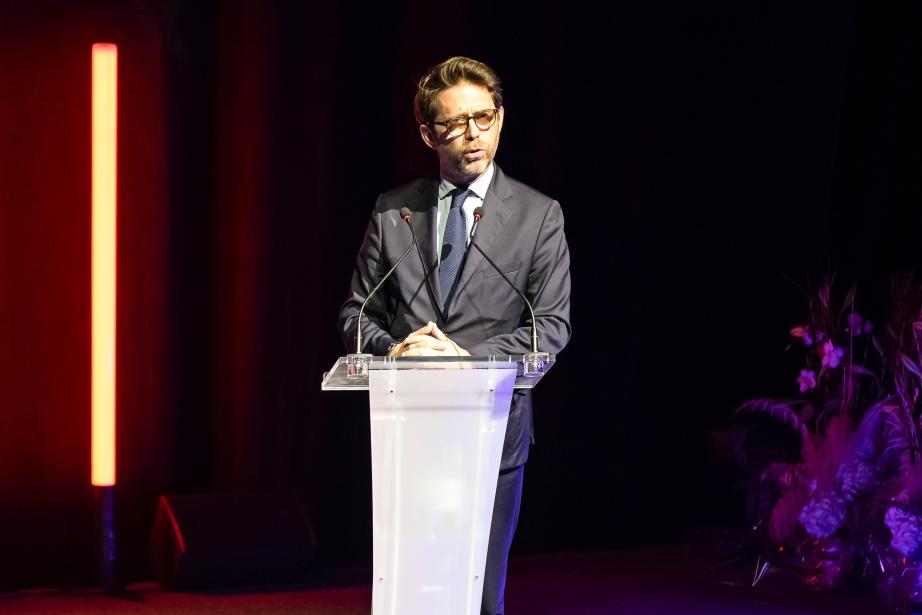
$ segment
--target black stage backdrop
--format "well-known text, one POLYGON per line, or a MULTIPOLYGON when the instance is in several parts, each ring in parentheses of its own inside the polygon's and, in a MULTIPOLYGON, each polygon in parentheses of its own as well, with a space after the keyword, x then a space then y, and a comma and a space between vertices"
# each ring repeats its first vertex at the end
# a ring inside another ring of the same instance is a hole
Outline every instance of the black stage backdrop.
POLYGON ((918 270, 920 218, 921 6, 871 2, 803 3, 623 3, 593 10, 572 2, 467 4, 393 3, 88 1, 79 3, 2 0, 0 9, 0 407, 0 584, 12 587, 92 580, 92 493, 89 483, 89 113, 90 43, 106 40, 120 45, 119 380, 119 535, 123 574, 128 580, 147 577, 147 538, 158 494, 294 487, 301 493, 319 536, 319 566, 367 565, 371 551, 368 418, 362 394, 320 393, 320 376, 343 351, 334 323, 376 193, 438 169, 420 140, 410 112, 415 80, 428 66, 457 53, 491 63, 505 82, 507 119, 498 159, 505 171, 562 201, 572 256, 574 337, 536 397, 536 434, 516 550, 544 551, 675 540, 691 527, 740 523, 742 502, 711 443, 742 399, 792 393, 794 374, 781 358, 789 328, 804 316, 803 300, 793 285, 831 273, 862 284, 861 309, 879 317, 891 270, 918 270))

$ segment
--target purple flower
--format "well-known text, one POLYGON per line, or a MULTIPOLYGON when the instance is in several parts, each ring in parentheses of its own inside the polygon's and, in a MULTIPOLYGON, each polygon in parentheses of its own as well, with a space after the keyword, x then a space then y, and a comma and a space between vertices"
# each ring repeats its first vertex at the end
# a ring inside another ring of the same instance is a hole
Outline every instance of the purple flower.
POLYGON ((911 513, 896 507, 891 507, 886 512, 884 521, 892 535, 891 547, 904 556, 911 557, 917 552, 922 544, 922 519, 911 513))
POLYGON ((821 350, 822 362, 823 366, 833 369, 839 366, 844 353, 843 349, 835 347, 832 340, 827 340, 823 345, 821 350))
POLYGON ((857 461, 853 463, 843 464, 838 468, 837 477, 840 483, 842 492, 848 499, 854 499, 860 495, 869 491, 879 484, 879 477, 875 467, 861 461, 857 461))
POLYGON ((806 503, 799 516, 800 522, 811 536, 818 538, 826 538, 833 534, 841 525, 847 513, 847 504, 844 499, 831 493, 818 495, 806 503))
POLYGON ((816 387, 816 381, 815 372, 812 370, 802 369, 796 381, 799 385, 801 394, 816 387))
POLYGON ((863 321, 862 317, 856 312, 851 312, 848 316, 847 321, 848 329, 853 336, 860 335, 862 332, 863 326, 862 328, 863 321))
POLYGON ((864 320, 857 312, 852 312, 847 319, 848 329, 852 337, 863 335, 861 334, 867 334, 873 331, 873 325, 870 321, 864 320))

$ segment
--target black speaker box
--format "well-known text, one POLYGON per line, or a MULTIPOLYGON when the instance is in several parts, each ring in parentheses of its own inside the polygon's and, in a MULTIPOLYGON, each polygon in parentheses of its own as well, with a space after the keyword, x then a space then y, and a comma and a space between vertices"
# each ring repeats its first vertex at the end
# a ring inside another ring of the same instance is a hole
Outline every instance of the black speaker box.
POLYGON ((173 589, 212 588, 288 583, 304 579, 316 547, 315 536, 296 491, 251 493, 225 493, 160 496, 151 536, 151 563, 155 578, 165 587, 173 589))

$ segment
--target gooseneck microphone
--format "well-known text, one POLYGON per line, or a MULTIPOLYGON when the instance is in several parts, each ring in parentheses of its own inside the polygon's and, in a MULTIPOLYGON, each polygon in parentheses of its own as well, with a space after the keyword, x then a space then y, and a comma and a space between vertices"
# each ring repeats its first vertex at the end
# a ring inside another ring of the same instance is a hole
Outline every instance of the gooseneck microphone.
POLYGON ((538 347, 537 322, 530 302, 498 267, 494 262, 474 241, 474 237, 478 224, 484 215, 484 207, 476 207, 473 213, 474 220, 472 226, 470 234, 470 246, 475 248, 507 283, 523 301, 527 307, 531 315, 532 323, 532 354, 539 354, 538 347))
POLYGON ((425 283, 431 302, 435 309, 437 323, 440 329, 443 325, 445 318, 440 308, 430 281, 429 272, 427 268, 421 251, 417 239, 414 226, 412 222, 412 214, 408 207, 403 207, 400 211, 402 219, 406 222, 409 227, 413 237, 413 244, 416 245, 416 250, 423 270, 425 283))
MULTIPOLYGON (((357 321, 356 348, 356 354, 362 354, 362 330, 361 323, 364 310, 368 302, 381 287, 388 278, 397 268, 417 243, 415 233, 413 233, 413 240, 411 244, 370 293, 363 302, 360 309, 357 321)), ((406 206, 400 209, 400 216, 407 222, 411 216, 410 211, 406 206)))

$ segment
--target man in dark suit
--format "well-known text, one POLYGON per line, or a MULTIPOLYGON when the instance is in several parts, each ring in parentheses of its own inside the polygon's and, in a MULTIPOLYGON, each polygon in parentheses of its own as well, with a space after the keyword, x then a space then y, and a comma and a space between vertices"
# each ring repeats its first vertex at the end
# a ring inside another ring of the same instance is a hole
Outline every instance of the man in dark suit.
MULTIPOLYGON (((522 354, 530 351, 531 317, 521 300, 476 249, 467 249, 474 208, 484 208, 474 239, 533 305, 542 352, 559 353, 570 338, 569 305, 570 284, 569 256, 560 206, 556 201, 506 176, 494 162, 504 118, 500 83, 492 69, 474 60, 456 56, 434 67, 420 81, 414 107, 422 140, 439 155, 440 180, 418 180, 379 196, 358 257, 349 298, 340 310, 339 325, 348 348, 354 349, 357 317, 362 302, 413 240, 399 213, 403 206, 411 210, 425 269, 419 259, 408 257, 367 305, 361 327, 365 353, 396 356, 471 355, 476 356, 522 354)), ((515 390, 510 411, 499 473, 485 572, 482 614, 503 614, 506 563, 519 512, 524 468, 533 434, 530 391, 515 390)))

